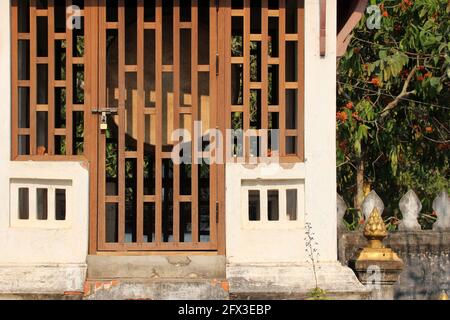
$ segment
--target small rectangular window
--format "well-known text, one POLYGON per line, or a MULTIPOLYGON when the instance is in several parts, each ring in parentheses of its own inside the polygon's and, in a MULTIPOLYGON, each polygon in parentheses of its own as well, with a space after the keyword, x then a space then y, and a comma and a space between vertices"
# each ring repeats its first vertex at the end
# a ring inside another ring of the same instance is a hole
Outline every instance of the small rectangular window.
POLYGON ((55 192, 55 220, 59 221, 63 221, 66 220, 66 190, 64 189, 56 189, 55 192))
POLYGON ((286 190, 286 213, 289 221, 296 221, 297 219, 297 190, 295 189, 290 189, 286 190))
POLYGON ((20 220, 28 220, 29 218, 29 189, 27 188, 19 188, 18 197, 19 217, 20 220))
POLYGON ((260 191, 258 190, 250 190, 248 194, 248 206, 249 220, 252 221, 260 221, 260 191))
POLYGON ((48 189, 42 188, 38 188, 37 190, 36 188, 37 212, 37 219, 40 220, 47 220, 48 218, 48 189))
POLYGON ((278 221, 279 219, 279 191, 277 190, 268 190, 267 198, 268 202, 268 220, 271 221, 278 221))

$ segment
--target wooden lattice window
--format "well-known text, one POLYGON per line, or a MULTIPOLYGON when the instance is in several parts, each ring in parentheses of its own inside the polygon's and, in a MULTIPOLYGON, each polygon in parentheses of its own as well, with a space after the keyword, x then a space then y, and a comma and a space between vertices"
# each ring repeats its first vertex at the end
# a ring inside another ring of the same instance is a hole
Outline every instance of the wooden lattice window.
POLYGON ((37 160, 73 157, 81 157, 84 152, 85 113, 84 90, 84 67, 85 63, 84 50, 84 0, 13 0, 11 33, 12 37, 12 158, 18 160, 37 160), (74 27, 68 28, 68 20, 74 27))
POLYGON ((256 131, 256 143, 246 137, 243 150, 236 147, 234 151, 236 156, 247 158, 252 156, 261 157, 261 138, 257 138, 261 129, 278 130, 278 137, 275 141, 269 137, 267 143, 270 153, 277 152, 282 162, 298 162, 304 160, 304 0, 228 0, 230 14, 226 15, 230 21, 226 37, 230 40, 226 49, 226 69, 228 82, 226 100, 228 115, 226 119, 227 128, 256 131), (257 148, 252 149, 256 144, 257 148))

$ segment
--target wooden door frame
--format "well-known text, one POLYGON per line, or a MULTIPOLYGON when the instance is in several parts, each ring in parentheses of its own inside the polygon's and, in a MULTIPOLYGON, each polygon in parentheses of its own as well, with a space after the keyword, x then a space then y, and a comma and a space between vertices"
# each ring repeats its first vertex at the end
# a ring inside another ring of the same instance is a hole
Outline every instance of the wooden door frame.
POLYGON ((89 161, 89 248, 88 252, 91 256, 97 254, 98 250, 97 236, 98 232, 98 138, 98 129, 99 125, 98 118, 92 111, 97 108, 99 100, 99 72, 98 68, 99 56, 99 0, 85 0, 85 33, 86 59, 85 80, 90 82, 85 84, 88 89, 86 93, 87 98, 87 110, 91 111, 88 116, 89 121, 86 132, 89 135, 85 138, 87 149, 86 155, 89 161))
MULTIPOLYGON (((86 96, 87 110, 88 130, 86 130, 86 156, 89 162, 89 247, 88 254, 93 255, 101 254, 105 255, 156 254, 162 255, 167 254, 172 255, 176 254, 185 255, 191 252, 187 251, 164 251, 164 249, 156 251, 107 251, 99 249, 99 226, 98 222, 99 214, 99 181, 100 175, 99 164, 99 117, 92 112, 99 106, 100 96, 99 92, 101 79, 99 67, 101 59, 100 54, 100 20, 101 0, 85 0, 86 58, 86 96)), ((212 251, 196 251, 191 253, 209 255, 214 254, 225 255, 225 164, 216 164, 216 177, 217 185, 216 189, 218 217, 215 224, 216 232, 216 249, 212 251)), ((216 121, 216 126, 224 132, 225 126, 224 116, 225 112, 224 104, 225 87, 220 85, 225 78, 225 63, 217 63, 215 87, 212 91, 216 105, 215 115, 216 121)), ((216 17, 216 28, 220 30, 230 24, 225 18, 226 11, 231 8, 221 1, 219 7, 211 6, 210 10, 217 10, 216 17)), ((216 43, 217 61, 219 62, 219 57, 224 57, 225 44, 226 38, 222 32, 217 31, 218 39, 209 40, 216 43)), ((216 54, 210 54, 210 59, 216 59, 216 54)), ((210 211, 210 215, 216 215, 216 211, 210 211)), ((220 3, 211 0, 210 3, 220 3)), ((210 72, 210 79, 214 73, 210 72)))

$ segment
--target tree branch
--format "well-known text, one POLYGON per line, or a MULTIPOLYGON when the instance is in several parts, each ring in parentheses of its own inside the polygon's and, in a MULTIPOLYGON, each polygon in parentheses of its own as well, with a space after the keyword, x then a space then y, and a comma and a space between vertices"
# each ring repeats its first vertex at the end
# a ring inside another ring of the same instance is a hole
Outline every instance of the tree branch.
POLYGON ((399 104, 401 100, 413 94, 415 94, 415 90, 409 91, 407 91, 410 83, 417 69, 416 65, 410 72, 403 86, 401 93, 383 109, 381 113, 381 118, 385 118, 389 113, 392 109, 393 109, 399 104))

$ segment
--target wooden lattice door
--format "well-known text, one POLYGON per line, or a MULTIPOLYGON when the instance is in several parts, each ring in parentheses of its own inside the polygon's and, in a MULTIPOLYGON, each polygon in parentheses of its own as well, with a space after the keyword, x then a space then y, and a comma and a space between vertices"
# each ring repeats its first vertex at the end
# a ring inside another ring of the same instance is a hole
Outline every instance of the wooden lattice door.
POLYGON ((171 158, 171 152, 177 141, 172 141, 171 133, 174 129, 183 128, 193 134, 195 121, 200 121, 204 130, 217 127, 217 83, 218 79, 217 60, 217 14, 216 1, 204 0, 155 0, 99 0, 98 18, 99 22, 99 60, 99 107, 95 111, 99 117, 98 140, 98 184, 97 251, 191 250, 218 250, 218 221, 220 202, 217 195, 219 166, 211 164, 174 164, 171 158))

